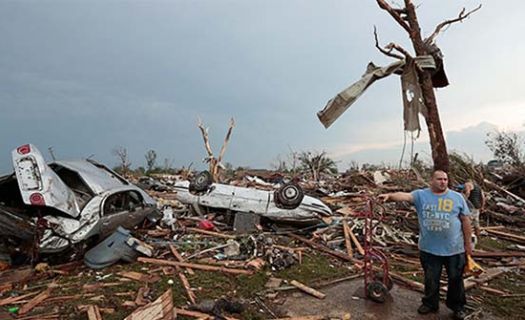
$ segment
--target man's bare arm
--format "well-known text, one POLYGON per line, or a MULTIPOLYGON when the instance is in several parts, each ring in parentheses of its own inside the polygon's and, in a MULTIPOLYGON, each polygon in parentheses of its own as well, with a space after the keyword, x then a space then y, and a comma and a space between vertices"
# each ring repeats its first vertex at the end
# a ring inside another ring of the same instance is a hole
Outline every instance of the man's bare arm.
POLYGON ((401 192, 394 192, 396 193, 391 193, 383 194, 379 195, 379 199, 385 202, 387 202, 391 201, 398 202, 402 201, 413 202, 413 197, 411 193, 401 192))
POLYGON ((472 230, 470 218, 471 217, 460 214, 460 218, 462 225, 462 230, 463 234, 465 251, 467 255, 472 255, 472 246, 471 244, 472 230))

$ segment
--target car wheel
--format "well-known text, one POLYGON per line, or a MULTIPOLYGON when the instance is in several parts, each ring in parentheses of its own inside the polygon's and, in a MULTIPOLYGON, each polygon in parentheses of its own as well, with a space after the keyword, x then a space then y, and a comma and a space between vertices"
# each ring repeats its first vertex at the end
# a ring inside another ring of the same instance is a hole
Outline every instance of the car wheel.
POLYGON ((275 191, 274 195, 274 199, 277 206, 287 209, 294 209, 300 205, 304 197, 303 191, 299 185, 292 183, 290 183, 283 186, 279 189, 275 191))
POLYGON ((376 281, 373 282, 368 284, 366 292, 368 298, 375 302, 382 303, 386 300, 385 299, 387 293, 387 289, 383 284, 383 283, 376 281))
POLYGON ((212 182, 212 178, 211 174, 207 171, 201 171, 203 172, 198 173, 190 183, 189 188, 190 191, 195 192, 201 192, 205 191, 211 186, 212 182))

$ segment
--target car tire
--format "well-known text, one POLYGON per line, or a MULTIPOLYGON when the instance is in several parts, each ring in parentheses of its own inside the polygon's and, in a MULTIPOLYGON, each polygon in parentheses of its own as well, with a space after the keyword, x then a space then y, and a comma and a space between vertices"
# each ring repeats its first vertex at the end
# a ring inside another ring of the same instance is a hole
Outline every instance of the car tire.
POLYGON ((383 283, 378 281, 374 281, 374 282, 369 283, 367 287, 366 294, 368 298, 375 302, 381 303, 385 302, 386 295, 387 293, 387 289, 383 283))
POLYGON ((286 209, 294 209, 298 207, 301 203, 304 197, 303 189, 298 185, 293 183, 289 183, 282 186, 282 187, 275 191, 274 196, 274 200, 277 206, 286 209))
POLYGON ((209 171, 203 171, 199 173, 191 180, 189 187, 190 192, 203 192, 208 190, 212 183, 212 177, 209 171))

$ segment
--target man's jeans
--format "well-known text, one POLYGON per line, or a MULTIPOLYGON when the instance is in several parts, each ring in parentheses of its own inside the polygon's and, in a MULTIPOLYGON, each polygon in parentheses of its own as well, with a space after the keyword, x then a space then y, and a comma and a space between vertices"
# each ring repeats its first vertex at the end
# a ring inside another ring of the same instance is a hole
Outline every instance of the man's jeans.
POLYGON ((447 307, 454 311, 462 311, 466 303, 466 299, 462 274, 466 263, 465 253, 449 256, 439 256, 420 251, 420 260, 424 270, 425 280, 424 279, 425 289, 425 293, 421 303, 436 311, 439 307, 440 280, 443 264, 447 272, 448 282, 448 286, 446 302, 447 307))

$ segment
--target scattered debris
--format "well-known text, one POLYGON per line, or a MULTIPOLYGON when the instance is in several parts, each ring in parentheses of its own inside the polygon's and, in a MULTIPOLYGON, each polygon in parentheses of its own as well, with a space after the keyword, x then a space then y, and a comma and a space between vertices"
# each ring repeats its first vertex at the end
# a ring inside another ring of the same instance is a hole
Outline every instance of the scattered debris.
MULTIPOLYGON (((363 279, 367 245, 383 251, 390 265, 390 282, 419 292, 424 288, 417 246, 418 225, 415 210, 408 205, 388 203, 382 209, 382 218, 374 217, 369 221, 376 227, 370 233, 363 213, 367 207, 367 199, 385 191, 405 191, 425 186, 422 176, 412 170, 383 170, 349 172, 338 178, 325 177, 319 182, 297 180, 289 195, 305 194, 295 209, 280 208, 275 201, 280 187, 287 185, 288 177, 282 173, 276 183, 275 174, 242 175, 226 184, 213 183, 200 192, 176 189, 182 184, 187 186, 188 180, 172 177, 161 180, 170 187, 167 191, 148 190, 163 213, 157 224, 138 225, 131 231, 119 228, 84 255, 87 268, 78 263, 57 265, 47 261, 23 269, 12 265, 17 256, 12 254, 3 259, 8 270, 0 271, 0 311, 36 318, 55 319, 63 317, 64 308, 69 302, 84 301, 76 310, 87 315, 88 319, 100 319, 104 314, 117 313, 129 319, 170 319, 177 316, 204 319, 232 319, 243 318, 242 310, 254 310, 265 314, 269 319, 285 316, 275 306, 282 302, 288 291, 301 290, 320 299, 327 298, 320 288, 344 281, 363 279), (347 272, 318 280, 315 275, 305 278, 297 271, 311 263, 312 256, 324 257, 333 267, 347 272), (227 289, 223 287, 240 278, 258 283, 260 293, 248 297, 247 303, 238 304, 237 296, 249 288, 227 289), (57 277, 73 278, 73 283, 52 289, 48 285, 57 277), (272 219, 266 207, 273 208, 273 214, 293 218, 286 220, 272 219), (178 297, 168 301, 186 301, 170 306, 165 296, 176 293, 178 297), (238 193, 220 199, 218 191, 222 189, 238 193), (304 214, 305 220, 315 219, 316 223, 298 223, 297 217, 304 214), (228 206, 208 205, 214 201, 232 202, 228 206), (263 192, 259 203, 249 196, 263 192), (208 300, 210 287, 220 291, 208 300), (248 200, 243 202, 235 197, 247 194, 248 200), (84 278, 90 279, 79 284, 75 283, 84 278), (331 219, 320 224, 322 217, 331 219), (184 197, 191 197, 192 201, 183 201, 184 197), (169 294, 167 288, 174 288, 169 294), (319 199, 307 195, 317 195, 319 199)), ((525 226, 525 204, 521 194, 516 194, 496 176, 488 184, 476 167, 455 167, 456 173, 475 177, 487 195, 486 209, 482 214, 482 235, 473 256, 477 265, 485 271, 464 279, 471 301, 482 301, 484 295, 506 299, 518 299, 523 292, 491 284, 506 276, 514 275, 525 267, 525 240, 519 227, 525 226)), ((7 246, 22 252, 32 250, 8 241, 7 246)), ((2 201, 0 210, 9 205, 2 201)), ((317 317, 297 317, 307 319, 317 317)))

